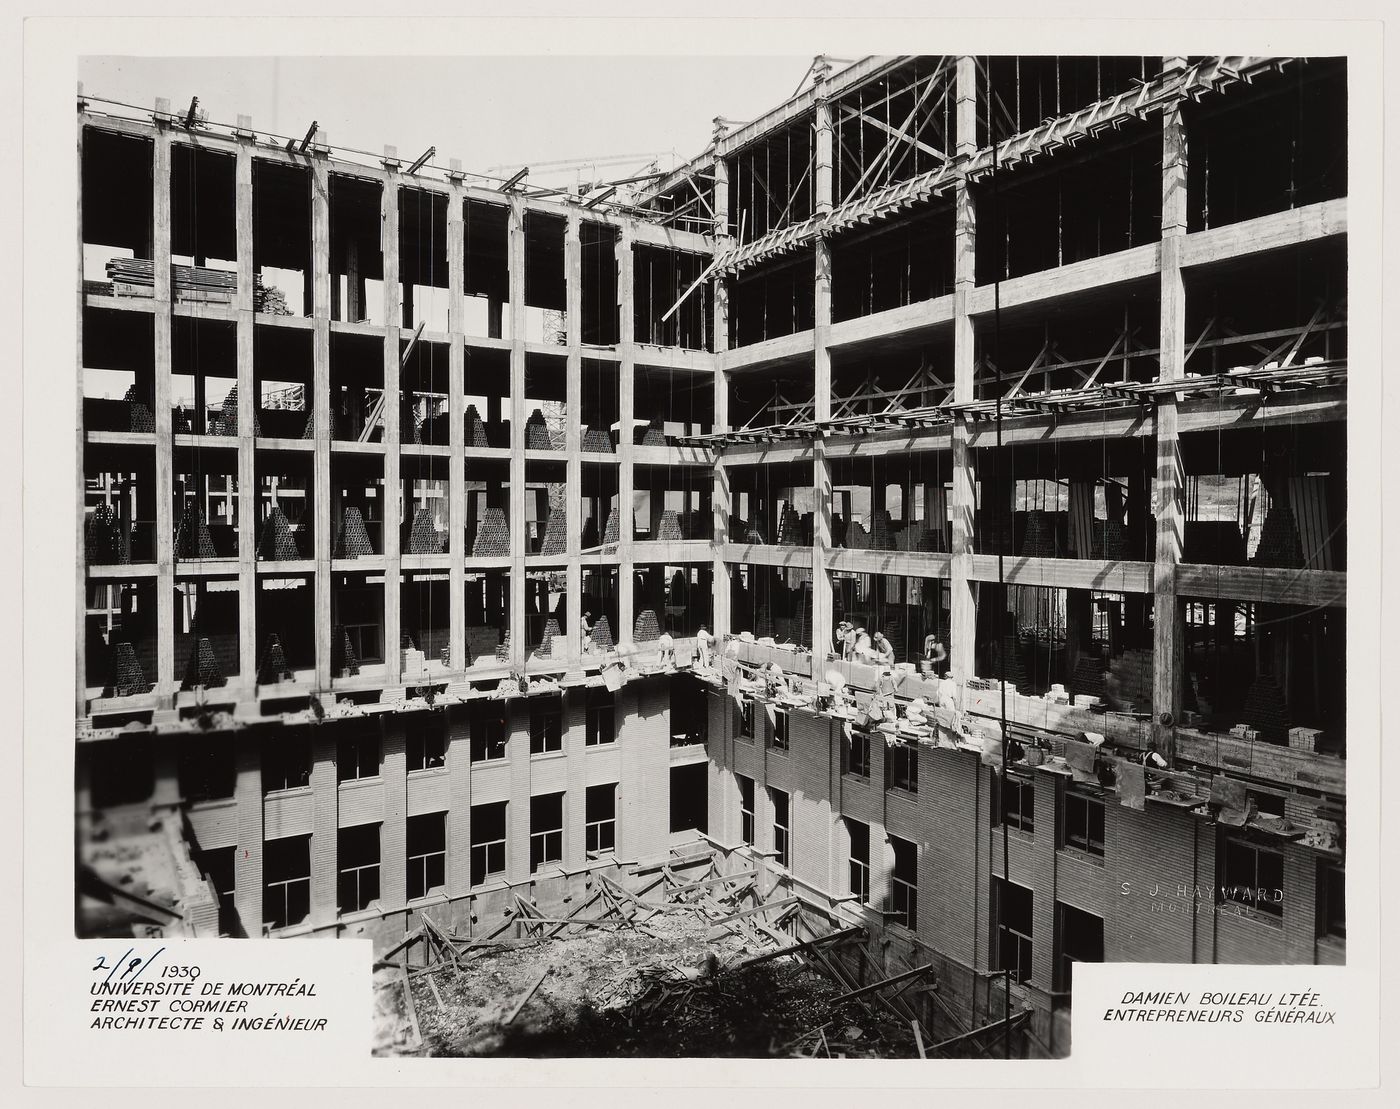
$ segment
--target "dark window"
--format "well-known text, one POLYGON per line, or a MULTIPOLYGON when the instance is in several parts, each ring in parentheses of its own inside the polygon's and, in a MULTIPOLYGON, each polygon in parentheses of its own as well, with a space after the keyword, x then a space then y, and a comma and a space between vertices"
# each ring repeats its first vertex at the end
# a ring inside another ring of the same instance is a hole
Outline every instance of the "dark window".
POLYGON ((992 825, 996 827, 1002 824, 1029 834, 1034 833, 1034 785, 1030 782, 1009 774, 1003 779, 998 771, 992 771, 992 825))
POLYGON ((563 861, 563 813, 564 793, 552 793, 531 798, 530 841, 530 868, 533 873, 548 864, 563 861))
POLYGON ((435 712, 410 715, 407 719, 406 741, 407 773, 445 767, 447 748, 447 730, 445 714, 435 712))
POLYGON ((585 837, 587 854, 593 856, 616 851, 616 783, 587 787, 585 798, 585 837))
POLYGON ((703 761, 670 766, 669 785, 669 830, 674 833, 690 831, 708 832, 708 764, 703 761))
POLYGON ((496 706, 482 706, 474 709, 470 718, 470 737, 471 759, 472 763, 505 759, 507 754, 506 732, 503 708, 496 706))
POLYGON ((1283 819, 1285 815, 1285 795, 1264 791, 1249 790, 1248 797, 1253 800, 1259 813, 1283 819))
POLYGON ((916 844, 891 835, 889 839, 893 850, 894 862, 891 878, 891 911, 899 915, 894 919, 911 929, 917 929, 917 889, 918 857, 916 844))
POLYGON ((263 790, 268 793, 308 786, 312 766, 310 736, 303 728, 281 728, 276 730, 263 741, 263 790))
POLYGON ((785 752, 789 750, 789 726, 790 722, 789 713, 779 711, 774 714, 774 726, 772 740, 772 748, 785 752))
POLYGON ((189 740, 180 746, 178 768, 180 788, 183 798, 190 803, 226 799, 234 796, 236 775, 233 743, 225 736, 217 739, 201 740, 189 740))
POLYGON ((352 733, 341 737, 338 742, 337 757, 338 781, 344 782, 377 777, 380 773, 381 746, 377 727, 358 728, 352 733))
POLYGON ((407 898, 411 900, 424 897, 446 885, 446 812, 438 812, 408 817, 406 831, 407 859, 407 898))
POLYGON ((774 813, 773 846, 776 864, 787 869, 791 864, 790 856, 791 836, 790 813, 790 795, 785 791, 770 787, 769 791, 774 813))
POLYGON ((905 743, 899 743, 887 749, 886 764, 886 788, 902 790, 914 794, 918 793, 918 752, 916 747, 905 743))
POLYGON ((206 850, 198 853, 196 862, 211 884, 217 899, 219 914, 219 930, 221 936, 236 937, 242 934, 235 898, 236 882, 235 856, 236 848, 231 846, 206 850))
POLYGON ((1225 837, 1219 895, 1220 900, 1242 904, 1274 917, 1282 917, 1283 858, 1281 854, 1242 838, 1225 837))
POLYGON ((670 702, 670 723, 671 747, 706 743, 708 738, 710 699, 707 693, 707 687, 698 681, 685 675, 680 675, 671 681, 670 702))
POLYGON ((1345 939, 1346 927, 1345 873, 1343 866, 1325 862, 1319 864, 1318 888, 1320 928, 1321 934, 1345 939))
POLYGON ((615 710, 615 699, 609 690, 589 690, 587 694, 585 746, 594 746, 610 744, 616 741, 615 710))
POLYGON ((1104 958, 1104 921, 1101 917, 1062 903, 1056 903, 1057 947, 1059 954, 1056 970, 1057 979, 1055 989, 1068 992, 1072 987, 1072 967, 1075 962, 1102 962, 1104 958))
POLYGON ((846 774, 869 779, 871 754, 869 733, 852 727, 843 741, 846 757, 846 774))
POLYGON ((380 865, 381 853, 379 824, 369 824, 339 829, 338 836, 338 859, 339 875, 338 897, 339 913, 344 914, 363 910, 380 897, 380 865))
POLYGON ((846 822, 850 843, 849 892, 857 897, 861 905, 870 904, 870 844, 869 827, 864 823, 847 818, 846 822))
POLYGON ((530 753, 536 755, 562 751, 562 717, 560 700, 554 696, 533 701, 530 705, 529 721, 530 753))
POLYGON ((1104 856, 1104 834, 1105 808, 1103 802, 1075 793, 1065 793, 1063 842, 1065 846, 1075 848, 1099 857, 1104 856))
POLYGON ((755 785, 753 779, 743 775, 736 775, 740 790, 741 842, 746 845, 752 845, 755 841, 755 785))
POLYGON ((497 802, 471 807, 471 884, 477 887, 493 877, 504 875, 506 867, 507 802, 497 802))
POLYGON ((1010 970, 1012 979, 1017 982, 1026 982, 1032 974, 1033 939, 1033 890, 998 878, 993 880, 994 918, 996 922, 997 950, 997 969, 1010 970))
POLYGON ((268 840, 264 847, 263 863, 264 883, 264 922, 274 930, 296 924, 306 919, 310 912, 310 835, 268 840))
POLYGON ((754 736, 754 703, 746 699, 739 702, 739 734, 741 738, 752 740, 754 736))

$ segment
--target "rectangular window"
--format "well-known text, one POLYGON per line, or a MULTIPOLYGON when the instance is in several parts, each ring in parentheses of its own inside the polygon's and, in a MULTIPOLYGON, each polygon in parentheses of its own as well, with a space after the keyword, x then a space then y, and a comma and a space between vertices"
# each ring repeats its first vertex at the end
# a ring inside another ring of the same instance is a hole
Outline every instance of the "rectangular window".
POLYGON ((785 791, 770 787, 769 791, 774 813, 773 846, 776 862, 780 867, 789 868, 791 864, 790 859, 790 795, 785 791))
POLYGON ((408 773, 445 767, 447 748, 447 723, 445 714, 440 712, 414 714, 407 718, 406 743, 406 764, 408 773))
POLYGON ((998 878, 993 880, 993 908, 997 940, 997 969, 1010 970, 1012 979, 1018 983, 1028 981, 1032 972, 1033 940, 1033 890, 998 878))
POLYGON ((862 906, 870 903, 870 838, 868 825, 846 817, 846 824, 850 842, 849 871, 849 892, 857 897, 862 906))
POLYGON ((498 802, 472 806, 470 831, 471 835, 471 886, 478 886, 493 878, 504 875, 506 867, 507 802, 498 802))
POLYGON ((1057 901, 1055 923, 1059 956, 1056 966, 1056 990, 1069 991, 1072 987, 1072 966, 1078 962, 1102 962, 1104 958, 1104 918, 1057 901))
POLYGON ((752 778, 742 775, 736 775, 740 790, 741 842, 746 845, 753 845, 755 841, 755 784, 752 778))
POLYGON ((615 714, 615 700, 611 691, 605 690, 587 690, 585 746, 596 746, 614 743, 616 739, 615 714))
POLYGON ((533 700, 530 705, 529 721, 530 751, 531 755, 554 753, 562 750, 562 716, 560 699, 555 696, 533 700))
POLYGON ((871 754, 869 733, 852 727, 842 739, 846 758, 845 772, 856 777, 869 778, 871 754))
POLYGON ((739 719, 739 737, 748 740, 753 740, 755 734, 754 723, 754 702, 745 698, 738 705, 739 719))
POLYGON ((886 763, 886 788, 902 790, 912 794, 918 794, 918 752, 916 747, 906 743, 900 743, 887 748, 886 763))
POLYGON ((917 929, 917 890, 918 856, 916 844, 891 835, 889 839, 893 850, 894 861, 891 879, 891 911, 898 915, 895 920, 911 929, 917 929))
POLYGON ((340 737, 337 746, 337 781, 344 782, 378 777, 380 773, 381 747, 377 724, 366 727, 362 725, 353 726, 353 731, 340 737))
POLYGON ((774 726, 771 745, 774 749, 785 752, 789 750, 789 727, 790 721, 789 714, 779 710, 774 716, 774 726))
POLYGON ((616 803, 617 787, 615 783, 587 787, 585 798, 585 832, 586 852, 591 857, 615 851, 616 847, 616 803))
POLYGON ((678 675, 671 682, 669 710, 670 714, 670 746, 682 746, 707 743, 711 695, 704 684, 686 675, 678 675))
POLYGON ((1104 857, 1104 833, 1105 807, 1102 802, 1076 793, 1065 793, 1064 809, 1063 845, 1077 849, 1098 857, 1104 857))
POLYGON ((1035 793, 1033 783, 1009 774, 1004 778, 994 769, 991 773, 992 791, 991 815, 993 828, 1005 825, 1031 835, 1034 831, 1034 805, 1035 793))
POLYGON ((1222 837, 1224 841, 1219 899, 1245 905, 1267 915, 1282 919, 1283 854, 1242 838, 1222 837))
POLYGON ((492 705, 474 706, 469 718, 471 759, 472 763, 504 760, 507 755, 506 731, 503 707, 492 705))
POLYGON ((264 740, 262 752, 263 789, 267 793, 309 786, 312 762, 310 737, 305 728, 295 727, 278 729, 264 740))
POLYGON ((548 864, 561 862, 563 857, 564 797, 562 792, 531 797, 530 830, 530 867, 532 874, 548 864))
POLYGON ((235 899, 236 880, 235 875, 235 846, 204 850, 196 855, 196 861, 201 871, 209 881, 217 898, 219 913, 219 930, 221 936, 236 937, 242 934, 235 899))
POLYGON ((189 803, 220 800, 233 797, 236 777, 234 758, 234 744, 225 736, 217 739, 205 740, 191 740, 180 745, 178 771, 181 796, 189 803))
POLYGON ((408 818, 406 832, 407 856, 407 898, 412 900, 424 897, 445 886, 446 864, 446 812, 436 812, 408 818))
POLYGON ((263 918, 266 925, 272 929, 284 928, 301 922, 310 915, 310 835, 270 840, 265 843, 263 856, 264 896, 263 918))
POLYGON ((380 873, 381 845, 379 824, 368 824, 340 829, 338 833, 338 863, 339 871, 338 900, 339 912, 343 914, 362 911, 380 897, 380 873))
POLYGON ((1345 870, 1342 866, 1334 863, 1322 862, 1319 866, 1317 889, 1319 905, 1320 934, 1344 939, 1346 934, 1345 870))

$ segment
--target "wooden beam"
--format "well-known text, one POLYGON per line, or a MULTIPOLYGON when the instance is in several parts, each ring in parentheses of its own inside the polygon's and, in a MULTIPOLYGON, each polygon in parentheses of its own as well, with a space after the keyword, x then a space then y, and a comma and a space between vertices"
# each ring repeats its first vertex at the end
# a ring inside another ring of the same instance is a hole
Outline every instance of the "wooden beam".
POLYGON ((933 964, 926 964, 912 970, 891 976, 881 980, 858 988, 839 995, 831 999, 830 1006, 835 1006, 880 990, 886 987, 913 980, 926 975, 933 970, 933 964))

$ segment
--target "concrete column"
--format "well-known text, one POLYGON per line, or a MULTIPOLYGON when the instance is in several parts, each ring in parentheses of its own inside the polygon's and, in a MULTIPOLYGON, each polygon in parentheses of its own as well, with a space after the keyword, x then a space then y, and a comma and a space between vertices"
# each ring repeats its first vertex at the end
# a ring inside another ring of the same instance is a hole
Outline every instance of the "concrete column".
POLYGON ((235 734, 230 740, 237 743, 235 791, 235 805, 238 841, 235 853, 235 907, 246 936, 256 938, 262 936, 263 900, 264 802, 262 785, 260 736, 257 731, 244 731, 235 734))
MULTIPOLYGON (((466 650, 465 627, 465 588, 466 528, 464 458, 465 322, 466 318, 464 289, 465 269, 464 198, 459 160, 451 158, 449 176, 452 187, 449 197, 448 227, 449 335, 449 507, 448 514, 450 582, 449 649, 451 670, 456 673, 465 669, 466 650)), ((464 892, 468 882, 460 886, 464 892)))
POLYGON ((633 236, 630 221, 621 225, 618 243, 618 268, 621 336, 619 374, 619 408, 620 430, 618 446, 619 480, 618 609, 618 627, 612 630, 617 644, 631 641, 634 621, 633 583, 633 495, 635 484, 633 469, 635 400, 635 376, 633 236))
MULTIPOLYGON (((713 473, 712 500, 713 600, 710 630, 718 639, 729 631, 731 610, 731 578, 722 552, 728 540, 731 499, 729 479, 722 448, 716 447, 713 473)), ((717 275, 714 281, 714 341, 715 359, 713 432, 718 433, 728 430, 728 384, 725 369, 725 353, 729 348, 729 290, 723 275, 717 275)), ((723 157, 715 156, 713 204, 716 219, 714 248, 717 255, 730 247, 732 241, 729 236, 729 164, 723 157)), ((723 124, 716 119, 715 142, 723 136, 723 124)))
MULTIPOLYGON (((1175 573, 1182 554, 1184 472, 1177 432, 1177 402, 1175 396, 1165 394, 1158 402, 1156 417, 1157 446, 1156 531, 1154 580, 1153 683, 1153 736, 1160 753, 1170 760, 1174 752, 1174 727, 1181 710, 1181 683, 1184 678, 1183 613, 1177 594, 1175 573)), ((1163 150, 1160 321, 1160 377, 1164 382, 1184 377, 1185 349, 1185 293, 1180 260, 1180 247, 1187 226, 1187 142, 1179 101, 1163 111, 1163 150)), ((1164 69, 1172 69, 1181 60, 1164 57, 1164 69)))
POLYGON ((381 901, 387 908, 405 905, 407 894, 406 872, 407 866, 407 800, 405 735, 403 717, 390 713, 383 716, 381 775, 384 785, 384 806, 381 830, 381 901))
POLYGON ((400 532, 402 492, 400 458, 400 402, 401 298, 399 264, 399 164, 395 148, 386 145, 382 162, 387 176, 381 194, 381 224, 385 333, 383 357, 383 399, 382 414, 384 462, 382 543, 385 569, 383 590, 385 675, 385 685, 398 685, 402 679, 402 657, 399 650, 400 634, 401 579, 400 532))
MULTIPOLYGON (((811 627, 814 674, 823 673, 826 654, 832 645, 833 627, 832 581, 826 565, 832 542, 831 495, 832 489, 831 470, 824 437, 818 434, 813 440, 813 524, 812 569, 813 610, 811 627)), ((832 319, 832 269, 830 241, 824 233, 815 240, 814 357, 815 419, 818 423, 831 419, 831 363, 828 343, 832 319)), ((814 62, 815 117, 814 214, 830 213, 833 206, 832 177, 832 123, 829 93, 830 65, 823 57, 814 62)))
POLYGON ((171 212, 171 138, 168 100, 156 99, 156 125, 153 154, 153 271, 155 474, 156 573, 157 655, 156 694, 160 708, 173 709, 177 687, 174 656, 175 629, 173 531, 172 311, 171 212))
MULTIPOLYGON (((85 532, 87 495, 85 461, 83 315, 85 299, 84 286, 84 258, 81 175, 77 194, 77 251, 76 418, 76 434, 75 497, 77 529, 75 587, 75 717, 82 720, 87 714, 87 624, 86 620, 87 590, 85 543, 81 540, 85 532)), ((80 175, 82 171, 84 127, 80 117, 77 133, 77 159, 80 175)), ((79 110, 84 109, 79 83, 79 110)), ((78 760, 79 767, 85 766, 83 760, 78 760)))
POLYGON ((235 166, 235 201, 237 288, 235 299, 238 403, 238 425, 239 623, 239 682, 250 694, 255 688, 257 668, 257 630, 255 621, 257 590, 255 561, 258 517, 258 493, 255 476, 254 427, 258 406, 254 360, 254 271, 252 208, 252 161, 253 139, 250 116, 238 116, 238 147, 235 166))
POLYGON ((311 861, 310 923, 317 926, 332 925, 338 916, 338 831, 337 728, 321 727, 313 730, 311 783, 314 806, 312 836, 310 848, 311 861))
MULTIPOLYGON (((975 505, 974 473, 969 442, 970 422, 966 416, 955 416, 951 431, 952 452, 950 606, 949 669, 962 682, 975 674, 976 614, 974 591, 970 578, 975 505)), ((974 329, 967 302, 975 284, 976 211, 970 184, 964 175, 955 184, 954 401, 961 404, 973 401, 975 368, 974 329)), ((975 59, 964 55, 956 62, 956 158, 961 164, 976 148, 976 88, 975 59)))
POLYGON ((514 195, 510 202, 508 235, 509 295, 511 323, 509 412, 511 425, 509 474, 510 496, 506 509, 509 525, 511 576, 506 622, 510 632, 510 665, 515 669, 524 669, 526 635, 525 602, 526 503, 524 495, 526 472, 524 455, 526 414, 525 401, 525 255, 524 206, 520 197, 514 195))
POLYGON ((316 143, 312 145, 311 172, 312 254, 311 272, 313 335, 313 419, 314 448, 313 537, 315 568, 315 598, 316 688, 320 691, 330 690, 332 670, 331 552, 332 548, 331 461, 332 418, 330 388, 330 339, 329 178, 326 161, 328 136, 318 130, 316 143))
POLYGON ((581 332, 582 288, 581 222, 577 212, 570 212, 565 233, 566 339, 566 407, 565 422, 566 476, 565 511, 566 541, 566 599, 567 617, 562 628, 567 646, 566 651, 572 668, 582 656, 581 610, 582 582, 581 532, 582 526, 582 476, 580 454, 582 446, 582 401, 581 332))

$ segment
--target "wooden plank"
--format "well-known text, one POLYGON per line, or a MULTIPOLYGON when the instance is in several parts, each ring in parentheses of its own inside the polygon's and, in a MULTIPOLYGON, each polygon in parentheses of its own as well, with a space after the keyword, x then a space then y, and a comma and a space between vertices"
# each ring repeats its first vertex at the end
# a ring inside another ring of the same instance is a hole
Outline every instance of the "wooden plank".
POLYGON ((758 905, 715 919, 710 920, 710 925, 717 926, 799 903, 799 898, 791 897, 758 905))
POLYGON ((912 980, 930 973, 933 968, 932 964, 926 964, 912 970, 895 975, 886 978, 840 995, 831 1000, 832 1005, 855 999, 880 990, 888 986, 912 980))
POLYGON ((546 967, 529 988, 519 999, 503 1022, 503 1026, 508 1026, 514 1021, 530 998, 535 994, 549 974, 552 968, 546 967))
MULTIPOLYGON (((738 966, 746 967, 775 959, 787 955, 801 955, 812 951, 819 947, 834 945, 864 935, 864 927, 853 926, 832 933, 756 955, 745 960, 738 966)), ((758 928, 781 943, 788 938, 765 925, 762 921, 757 921, 758 928)))
POLYGON ((917 1051, 921 1059, 927 1059, 927 1056, 924 1045, 921 1027, 918 1019, 910 1020, 911 1026, 914 1034, 917 1051))

